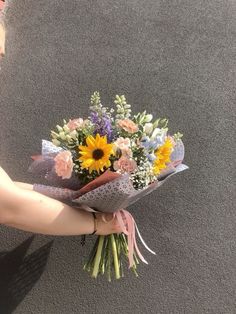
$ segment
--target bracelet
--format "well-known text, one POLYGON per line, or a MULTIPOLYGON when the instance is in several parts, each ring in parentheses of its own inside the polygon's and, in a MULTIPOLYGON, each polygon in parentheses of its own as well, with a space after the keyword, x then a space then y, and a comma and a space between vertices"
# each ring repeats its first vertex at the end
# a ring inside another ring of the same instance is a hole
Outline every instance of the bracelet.
POLYGON ((93 213, 92 211, 92 214, 94 218, 94 229, 93 233, 89 234, 91 235, 94 235, 97 231, 97 218, 94 211, 93 213))
MULTIPOLYGON (((90 235, 92 235, 96 234, 97 230, 97 222, 98 220, 96 216, 95 212, 91 212, 92 216, 93 214, 94 220, 94 229, 93 233, 88 234, 90 235)), ((81 241, 81 245, 84 246, 85 242, 86 235, 82 235, 81 241)), ((106 223, 107 223, 113 220, 114 220, 114 215, 113 218, 109 221, 107 220, 106 219, 103 213, 102 218, 102 220, 106 223)))
MULTIPOLYGON (((94 218, 94 232, 88 235, 94 235, 97 231, 97 218, 94 212, 91 212, 94 218)), ((81 238, 81 245, 84 246, 85 244, 86 235, 82 235, 81 238)))

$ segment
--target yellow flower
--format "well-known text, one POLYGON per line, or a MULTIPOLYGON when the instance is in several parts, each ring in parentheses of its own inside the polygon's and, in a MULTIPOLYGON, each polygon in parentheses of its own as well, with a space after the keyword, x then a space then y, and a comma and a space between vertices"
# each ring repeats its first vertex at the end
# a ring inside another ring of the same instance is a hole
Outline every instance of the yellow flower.
POLYGON ((153 170, 155 175, 157 175, 159 174, 161 170, 166 168, 166 164, 171 161, 170 158, 170 156, 173 150, 173 143, 170 138, 167 138, 164 144, 157 149, 155 153, 156 158, 153 165, 153 170))
POLYGON ((105 167, 107 168, 111 166, 111 163, 109 159, 112 154, 114 154, 113 148, 113 144, 108 144, 107 141, 107 137, 105 136, 101 136, 97 133, 95 138, 94 136, 90 135, 86 138, 86 142, 87 146, 79 145, 79 152, 81 156, 77 160, 81 161, 81 167, 87 169, 89 169, 89 173, 90 173, 94 170, 98 172, 99 173, 105 167))

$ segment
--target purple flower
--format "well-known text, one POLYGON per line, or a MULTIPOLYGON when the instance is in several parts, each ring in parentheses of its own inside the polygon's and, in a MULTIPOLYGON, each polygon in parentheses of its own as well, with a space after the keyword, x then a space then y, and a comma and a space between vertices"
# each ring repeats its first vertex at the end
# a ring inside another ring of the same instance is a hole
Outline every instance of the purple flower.
POLYGON ((107 135, 108 142, 111 142, 113 138, 112 131, 112 126, 110 117, 105 114, 105 112, 101 117, 97 112, 93 111, 92 111, 90 115, 90 118, 92 122, 95 126, 94 134, 98 133, 99 134, 102 136, 103 136, 107 135))

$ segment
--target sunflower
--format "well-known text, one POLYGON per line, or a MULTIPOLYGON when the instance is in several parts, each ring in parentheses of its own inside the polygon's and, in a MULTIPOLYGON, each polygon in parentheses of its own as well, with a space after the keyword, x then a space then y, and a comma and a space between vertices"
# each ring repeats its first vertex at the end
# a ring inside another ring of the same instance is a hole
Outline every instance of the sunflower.
POLYGON ((86 138, 86 142, 87 146, 79 145, 79 152, 81 156, 77 160, 81 161, 81 167, 89 170, 89 174, 90 173, 94 170, 98 172, 103 171, 105 166, 107 168, 111 166, 111 164, 110 159, 109 161, 110 156, 114 154, 113 148, 113 144, 108 144, 106 134, 105 136, 101 136, 97 133, 95 138, 91 135, 90 135, 86 138))
POLYGON ((170 158, 170 156, 173 150, 173 143, 170 138, 167 138, 164 144, 157 149, 155 153, 156 159, 154 160, 153 169, 155 175, 157 175, 159 174, 161 170, 166 168, 166 164, 171 161, 170 158))

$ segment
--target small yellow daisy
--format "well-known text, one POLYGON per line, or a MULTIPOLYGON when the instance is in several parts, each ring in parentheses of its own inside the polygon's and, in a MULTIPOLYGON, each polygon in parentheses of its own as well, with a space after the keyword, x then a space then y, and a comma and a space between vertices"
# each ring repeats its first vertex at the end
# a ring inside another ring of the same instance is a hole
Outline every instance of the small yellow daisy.
POLYGON ((114 154, 113 148, 113 144, 108 144, 106 134, 105 136, 101 136, 97 133, 95 138, 91 135, 90 135, 86 138, 86 142, 87 146, 79 145, 79 152, 81 156, 76 160, 82 161, 81 166, 81 167, 89 170, 89 174, 90 173, 94 170, 98 172, 99 173, 104 170, 104 167, 109 168, 111 165, 110 159, 109 161, 110 156, 114 154))

